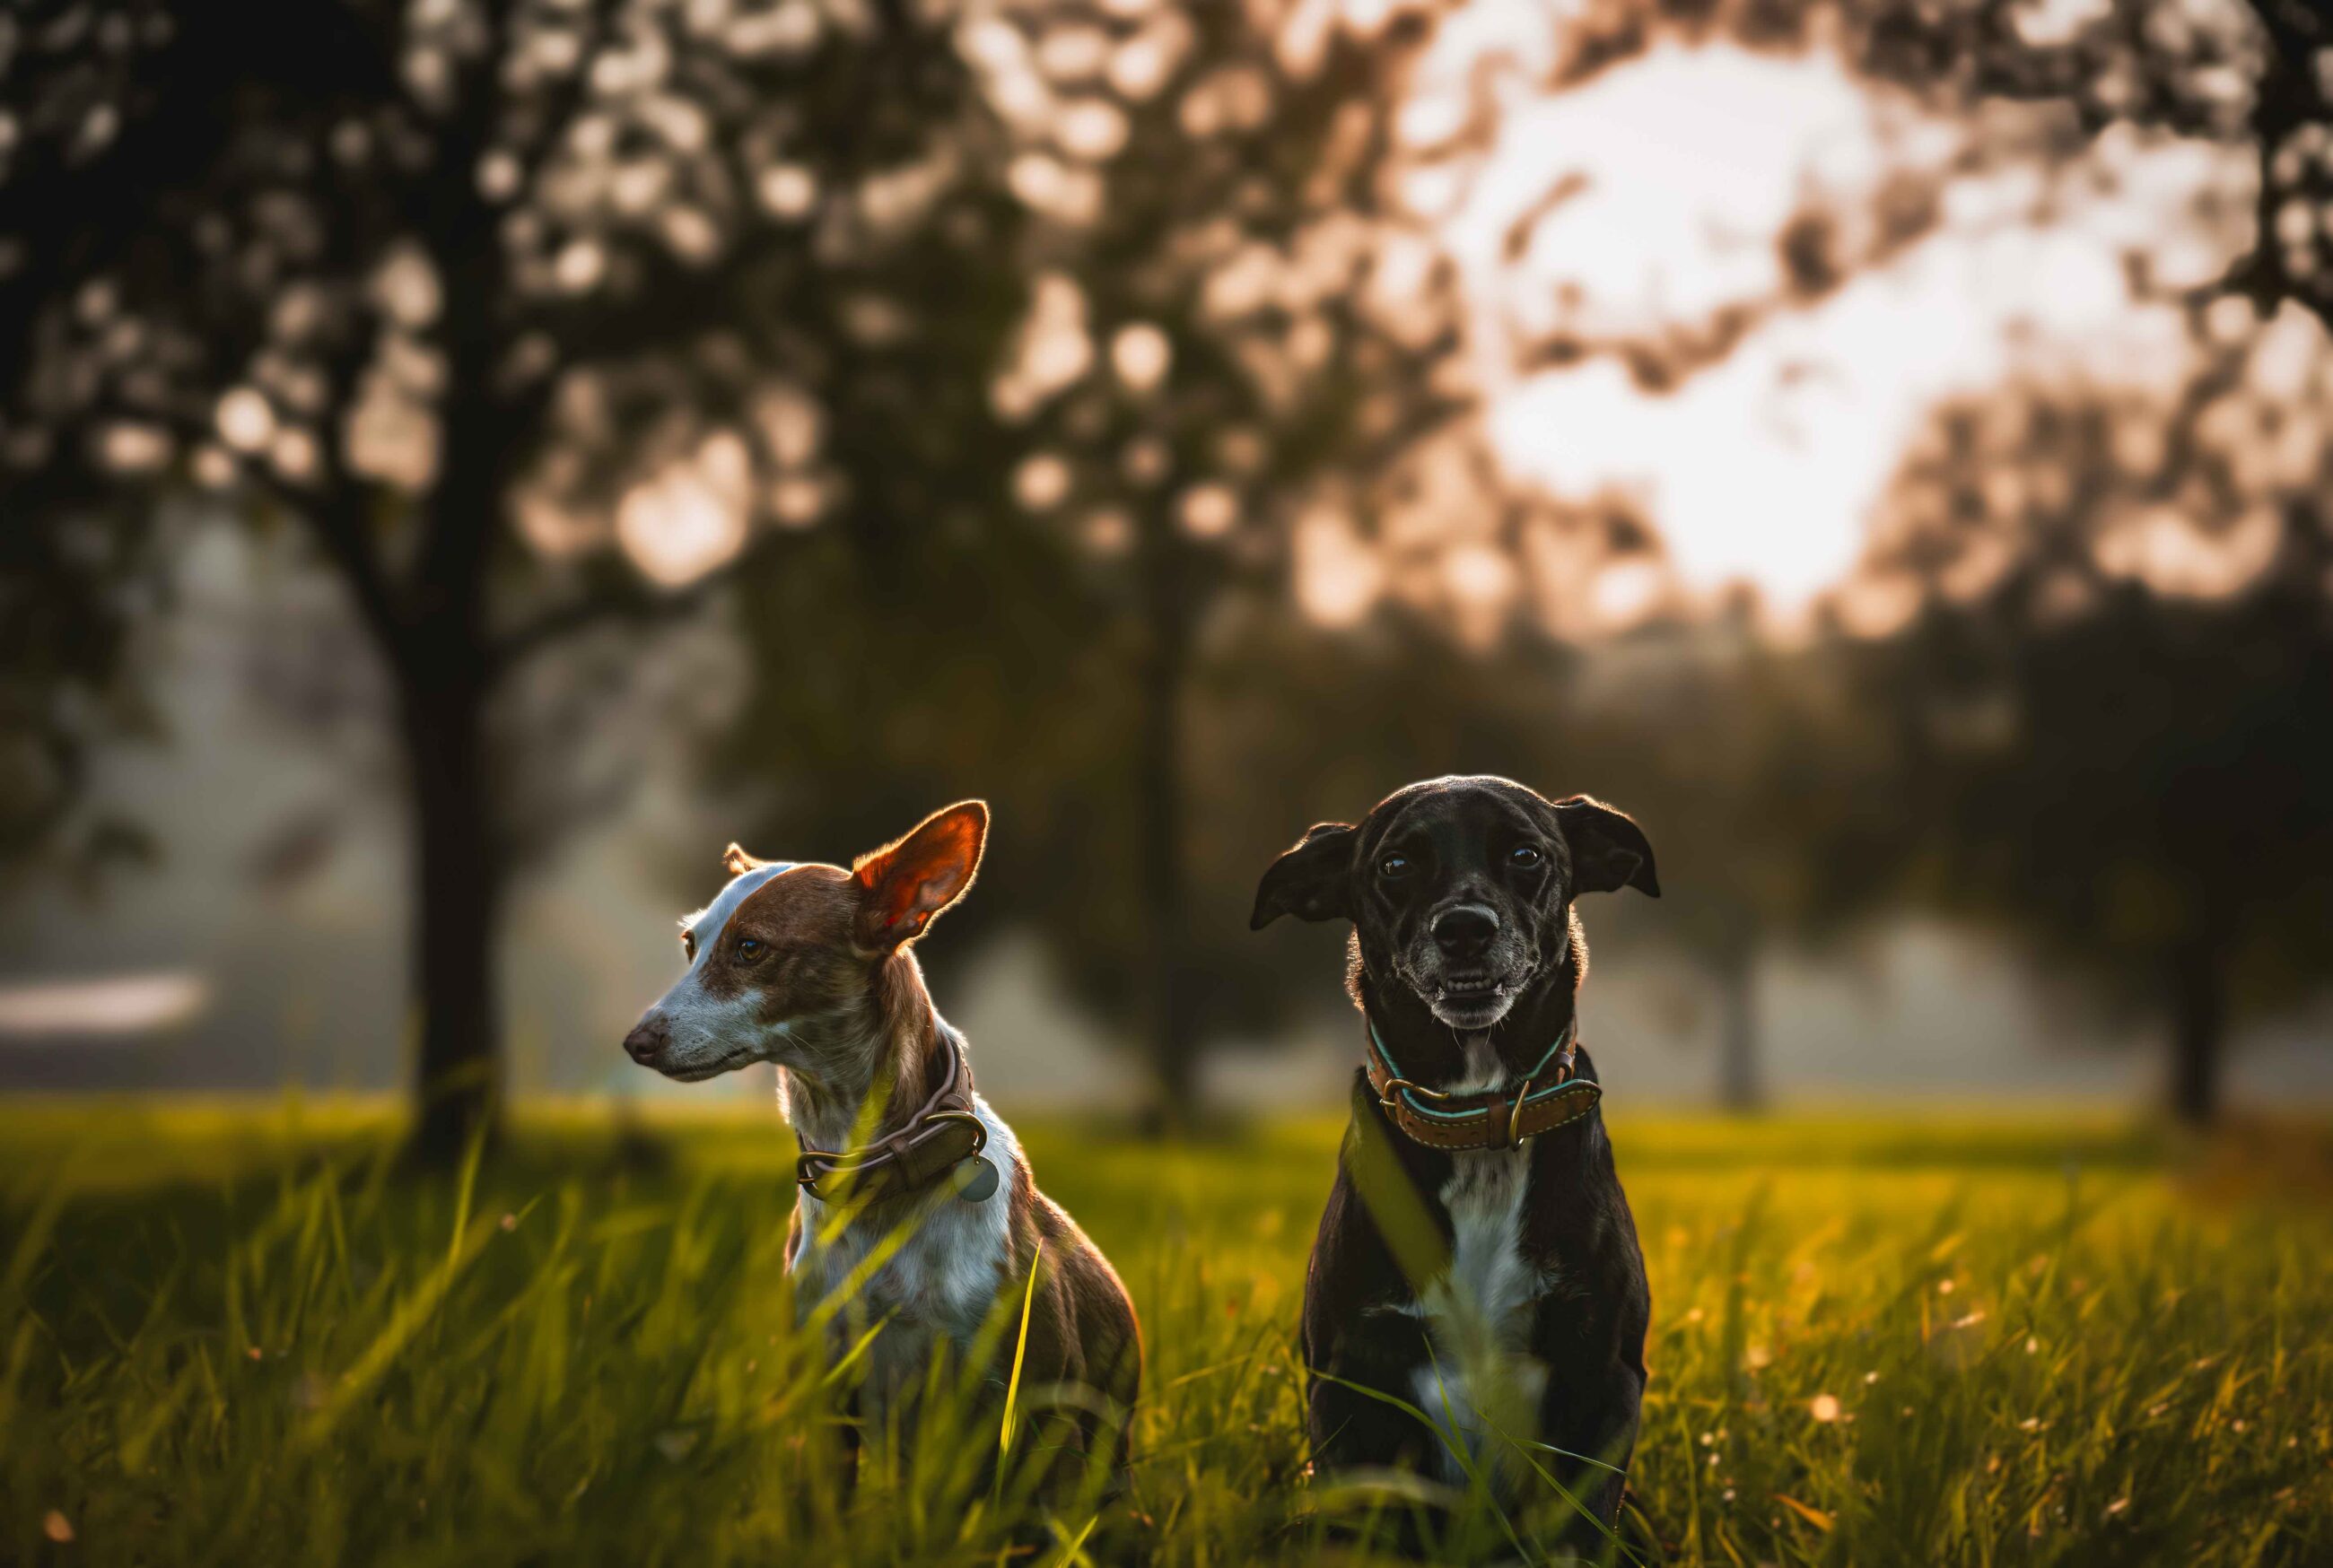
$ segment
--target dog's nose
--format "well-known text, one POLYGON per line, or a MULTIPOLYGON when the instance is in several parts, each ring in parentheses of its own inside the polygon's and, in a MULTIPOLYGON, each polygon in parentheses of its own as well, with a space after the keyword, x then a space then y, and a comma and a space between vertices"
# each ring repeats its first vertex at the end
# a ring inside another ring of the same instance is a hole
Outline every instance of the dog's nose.
POLYGON ((1498 932, 1500 924, 1496 913, 1481 905, 1460 904, 1443 911, 1432 921, 1431 932, 1437 946, 1446 954, 1456 955, 1480 951, 1498 932))
POLYGON ((644 1019, 630 1031, 623 1041, 623 1049, 637 1064, 650 1065, 661 1055, 669 1044, 670 1036, 668 1022, 659 1014, 644 1019))

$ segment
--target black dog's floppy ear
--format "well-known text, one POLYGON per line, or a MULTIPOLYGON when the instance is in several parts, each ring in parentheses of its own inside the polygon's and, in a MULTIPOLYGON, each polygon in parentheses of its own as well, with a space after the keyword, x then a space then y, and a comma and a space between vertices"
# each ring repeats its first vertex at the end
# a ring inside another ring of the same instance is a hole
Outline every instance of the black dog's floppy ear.
POLYGON ((1652 847, 1645 835, 1628 816, 1583 795, 1557 803, 1558 819, 1572 857, 1575 893, 1608 892, 1630 885, 1653 897, 1660 897, 1652 847))
POLYGON ((1354 828, 1347 824, 1322 823, 1310 828, 1299 844, 1281 856, 1262 877, 1251 918, 1251 930, 1260 930, 1282 913, 1312 923, 1349 916, 1348 881, 1354 828))

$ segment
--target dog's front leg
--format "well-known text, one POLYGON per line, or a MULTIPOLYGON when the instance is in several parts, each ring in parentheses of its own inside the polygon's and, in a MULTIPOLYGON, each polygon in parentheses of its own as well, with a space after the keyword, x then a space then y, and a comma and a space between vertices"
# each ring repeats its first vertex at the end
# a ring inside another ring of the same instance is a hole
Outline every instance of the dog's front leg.
POLYGON ((1447 1467, 1447 1457, 1435 1432, 1405 1411, 1371 1396, 1370 1390, 1415 1404, 1431 1355, 1420 1320, 1389 1306, 1367 1312, 1364 1322, 1347 1327, 1309 1368, 1308 1419, 1316 1470, 1323 1473, 1359 1468, 1393 1468, 1439 1477, 1447 1467))
MULTIPOLYGON (((819 1426, 829 1438, 811 1435, 811 1454, 822 1457, 836 1483, 828 1494, 847 1504, 855 1488, 869 1402, 858 1387, 848 1387, 829 1408, 819 1409, 819 1426)), ((827 1290, 826 1252, 817 1245, 811 1221, 799 1203, 790 1216, 784 1255, 793 1325, 797 1334, 806 1331, 827 1290)), ((840 1318, 820 1329, 821 1366, 830 1368, 850 1352, 851 1336, 840 1318)))
MULTIPOLYGON (((1619 1312, 1598 1312, 1592 1304, 1554 1296, 1543 1298, 1536 1315, 1531 1344, 1550 1369, 1539 1411, 1541 1441, 1561 1452, 1541 1456, 1573 1500, 1609 1529, 1617 1525, 1627 1468, 1632 1458, 1646 1378, 1641 1358, 1642 1322, 1626 1305, 1619 1312), (1627 1328, 1633 1315, 1637 1325, 1632 1335, 1627 1328)), ((1561 1536, 1567 1544, 1589 1550, 1603 1540, 1602 1533, 1575 1516, 1561 1536)))

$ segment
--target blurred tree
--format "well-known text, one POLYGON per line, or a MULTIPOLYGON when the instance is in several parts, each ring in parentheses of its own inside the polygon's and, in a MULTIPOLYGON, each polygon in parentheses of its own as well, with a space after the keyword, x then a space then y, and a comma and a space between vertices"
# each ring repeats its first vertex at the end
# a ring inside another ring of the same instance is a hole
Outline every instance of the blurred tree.
POLYGON ((911 534, 984 410, 957 371, 991 355, 1019 311, 1011 208, 984 177, 982 118, 943 22, 908 6, 602 0, 500 4, 307 0, 233 6, 53 3, 0 16, 0 462, 8 473, 8 705, 24 724, 0 796, 17 839, 67 817, 88 696, 120 674, 158 493, 194 488, 259 525, 298 527, 338 577, 392 684, 414 819, 414 998, 419 1036, 418 1152, 442 1159, 492 1114, 498 1034, 493 939, 514 822, 500 693, 529 655, 587 626, 680 614, 739 559, 821 521, 890 540, 911 534), (828 450, 836 431, 871 435, 843 466, 828 450))
MULTIPOLYGON (((2290 345, 2318 340, 2302 315, 2333 322, 2333 115, 2323 62, 2333 42, 2333 14, 2300 0, 2031 6, 2018 0, 1653 3, 1502 15, 1484 41, 1424 81, 1403 162, 1413 188, 1454 212, 1502 222, 1473 261, 1496 276, 1470 331, 1477 360, 1522 373, 1601 359, 1618 366, 1639 393, 1669 394, 1726 359, 1772 318, 1813 305, 1945 222, 1947 185, 1963 172, 2007 160, 2038 170, 2044 192, 2105 177, 2084 156, 2111 134, 2126 148, 2181 138, 2249 153, 2196 206, 2197 230, 2224 237, 2237 262, 2223 273, 2199 272, 2169 235, 2134 238, 2126 259, 2134 298, 2181 301, 2210 339, 2226 341, 2247 304, 2290 345), (1817 48, 1968 128, 1956 158, 1886 169, 1857 202, 1810 180, 1799 210, 1777 233, 1771 279, 1695 306, 1604 299, 1597 274, 1564 249, 1565 222, 1586 183, 1559 159, 1541 159, 1539 185, 1515 184, 1518 149, 1483 122, 1526 91, 1571 91, 1656 47, 1715 39, 1785 53, 1817 48), (1511 183, 1498 204, 1469 206, 1487 162, 1499 158, 1511 183)), ((1899 784, 1890 731, 1858 722, 1861 696, 1824 677, 1829 649, 1786 659, 1689 625, 1627 651, 1592 654, 1580 673, 1588 708, 1569 736, 1578 764, 1629 805, 1663 819, 1691 875, 1672 876, 1659 920, 1718 975, 1727 994, 1727 1077, 1735 1098, 1752 1094, 1754 1005, 1746 990, 1752 948, 1779 933, 1824 935, 1891 895, 1935 823, 1931 795, 1899 784), (1598 705, 1599 668, 1627 663, 1626 701, 1598 705)), ((2183 985, 2185 1103, 2209 1100, 2199 1082, 2223 1023, 2203 1001, 2227 989, 2194 978, 2183 985)), ((2225 744, 2231 725, 2265 712, 2229 690, 2194 706, 2184 744, 2225 744)), ((2192 494, 2173 480, 2157 482, 2208 535, 2240 514, 2222 493, 2192 494)), ((2304 640, 2251 652, 2269 687, 2315 667, 2304 640)), ((2091 938, 2071 904, 2038 899, 2027 911, 2069 943, 2091 938)), ((2290 453, 2312 440, 2313 413, 2252 444, 2290 453)), ((2287 581, 2297 637, 2308 593, 2328 589, 2303 563, 2287 581)), ((2206 373, 2196 380, 2195 406, 2225 401, 2230 384, 2206 373)), ((2122 626, 2133 637, 2195 613, 2183 607, 2122 626)), ((1876 617, 1896 628, 1919 594, 1900 592, 1876 617)), ((2191 907, 2210 905, 2198 867, 2184 877, 2191 907)), ((2018 657, 2069 653, 2071 645, 2035 640, 2018 657)), ((2068 677, 2055 699, 2077 703, 2080 684, 2068 677)), ((1854 597, 1872 621, 1873 583, 1854 597)), ((2306 811, 2279 820, 2315 832, 2306 811)))
POLYGON ((2122 1005, 2158 1008, 2171 1045, 2170 1104, 2180 1117, 2201 1122, 2216 1112, 2232 1021, 2316 993, 2332 908, 2323 894, 2333 845, 2333 750, 2326 740, 2333 670, 2333 589, 2324 506, 2328 413, 2326 325, 2333 325, 2333 84, 2324 70, 2333 16, 2305 0, 2218 5, 2136 4, 2042 17, 2006 5, 1970 5, 1941 34, 1901 23, 1875 29, 1865 62, 1884 75, 1941 81, 1968 96, 2068 104, 2084 138, 2120 126, 2244 146, 2248 163, 2221 194, 2235 234, 2232 266, 2199 282, 2138 238, 2127 258, 2136 292, 2183 300, 2194 328, 2193 363, 2176 397, 2117 396, 2075 385, 2030 385, 1941 412, 1935 437, 1907 459, 1870 560, 1842 606, 1873 630, 1906 624, 1903 637, 1868 651, 1866 693, 1896 721, 1906 832, 1923 849, 1917 889, 1935 903, 2024 931, 2122 1005))
MULTIPOLYGON (((1218 623, 1241 586, 1280 592, 1300 528, 1331 526, 1414 445, 1454 425, 1470 401, 1455 368, 1455 281, 1416 247, 1416 220, 1390 201, 1385 182, 1402 69, 1429 33, 1426 7, 1359 24, 1319 6, 1134 6, 1043 0, 979 24, 966 44, 1017 140, 1012 184, 1038 217, 1029 243, 1038 289, 1022 354, 993 387, 999 412, 1027 435, 1012 499, 1028 512, 1059 518, 1090 554, 1097 589, 1120 617, 1125 695, 1110 716, 1124 743, 1109 760, 1129 808, 1117 829, 1089 846, 1136 914, 1103 942, 1083 910, 1056 911, 1072 981, 1088 1002, 1139 1005, 1139 1036, 1168 1119, 1193 1103, 1206 1037, 1259 1021, 1224 1017, 1233 994, 1209 932, 1239 928, 1195 908, 1195 694, 1224 649, 1218 623)), ((1271 674, 1242 660, 1243 679, 1271 674)))
POLYGON ((1884 531, 1861 578, 1847 591, 1914 617, 1903 634, 1871 644, 1858 658, 1865 699, 1896 738, 1896 798, 1919 855, 1912 890, 1937 906, 2021 932, 2121 1009, 2151 1009, 2166 1025, 2170 1105, 2184 1120, 2206 1121, 2218 1110, 2228 1037, 2234 1021, 2310 999, 2333 983, 2321 961, 2333 941, 2333 531, 2322 499, 2333 476, 2333 358, 2313 323, 2290 311, 2267 333, 2242 333, 2238 304, 2231 341, 2206 353, 2177 397, 2105 397, 2085 388, 2028 387, 1949 411, 1901 472, 1884 531))
MULTIPOLYGON (((1061 577, 1031 532, 978 561, 859 562, 857 586, 836 585, 865 632, 867 658, 842 678, 861 702, 918 715, 918 722, 860 727, 850 741, 891 816, 905 788, 933 797, 978 785, 1001 809, 988 904, 1040 932, 1077 1000, 1137 1040, 1168 1118, 1191 1105, 1206 1041, 1271 1022, 1234 1004, 1263 994, 1232 977, 1258 961, 1251 946, 1216 948, 1216 932, 1241 933, 1243 903, 1196 908, 1202 816, 1197 701, 1220 674, 1273 683, 1228 636, 1242 604, 1286 603, 1288 567, 1311 536, 1351 534, 1368 495, 1414 445, 1461 422, 1470 396, 1453 374, 1455 282, 1383 188, 1398 71, 1423 37, 1426 7, 1357 27, 1318 7, 1191 6, 1032 0, 973 14, 959 43, 1008 131, 1007 180, 1031 223, 1015 258, 1032 281, 1028 310, 1002 363, 966 359, 955 372, 984 390, 1005 435, 966 465, 957 503, 1020 515, 1080 564, 1061 577), (993 578, 976 606, 950 591, 965 569, 993 578), (946 652, 970 645, 984 652, 976 672, 946 652)), ((759 775, 827 696, 792 685, 757 692, 737 762, 759 775)), ((865 834, 867 799, 823 801, 798 788, 777 798, 771 831, 865 834)))
POLYGON ((1828 939, 1868 913, 1883 882, 1869 854, 1896 824, 1873 819, 1877 799, 1867 790, 1874 761, 1857 713, 1842 699, 1835 662, 1816 650, 1776 648, 1754 626, 1755 605, 1742 597, 1713 617, 1656 622, 1587 652, 1579 678, 1561 698, 1573 715, 1561 741, 1566 779, 1627 809, 1646 829, 1667 868, 1660 905, 1639 915, 1646 929, 1691 958, 1717 992, 1717 1100, 1731 1111, 1755 1112, 1767 1102, 1758 972, 1761 958, 1784 943, 1828 939))

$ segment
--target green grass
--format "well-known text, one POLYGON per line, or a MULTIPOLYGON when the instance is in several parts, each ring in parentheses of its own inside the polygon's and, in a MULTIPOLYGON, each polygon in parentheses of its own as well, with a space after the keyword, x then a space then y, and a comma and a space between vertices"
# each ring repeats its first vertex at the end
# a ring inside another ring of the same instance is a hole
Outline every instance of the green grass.
MULTIPOLYGON (((377 1114, 120 1107, 10 1107, 0 1123, 0 1561, 143 1563, 1250 1563, 1351 1561, 1383 1496, 1307 1479, 1292 1334, 1304 1260, 1339 1131, 1330 1119, 1261 1128, 1237 1140, 1161 1149, 1032 1116, 1021 1129, 1042 1180, 1115 1259, 1138 1300, 1149 1353, 1131 1487, 1099 1510, 978 1473, 999 1442, 992 1408, 868 1451, 855 1487, 838 1478, 836 1390, 791 1323, 782 1262, 790 1145, 774 1124, 738 1115, 656 1123, 667 1161, 641 1161, 587 1112, 538 1114, 475 1183, 395 1179, 377 1114)), ((1672 1563, 2333 1563, 2333 1234, 2317 1135, 2189 1149, 2107 1123, 1809 1117, 1751 1124, 1635 1117, 1614 1125, 1653 1280, 1652 1382, 1631 1483, 1630 1550, 1672 1563)), ((1498 1519, 1477 1510, 1463 1538, 1498 1558, 1541 1557, 1553 1501, 1498 1519)))

